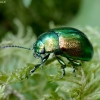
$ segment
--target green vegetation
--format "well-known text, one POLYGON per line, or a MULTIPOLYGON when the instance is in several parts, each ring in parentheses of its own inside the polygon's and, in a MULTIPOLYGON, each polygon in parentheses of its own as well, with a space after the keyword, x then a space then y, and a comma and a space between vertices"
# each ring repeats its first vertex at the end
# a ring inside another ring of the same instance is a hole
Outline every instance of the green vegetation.
MULTIPOLYGON (((0 97, 2 97, 2 100, 6 100, 8 98, 11 100, 69 100, 73 99, 78 100, 99 100, 100 96, 100 84, 99 86, 100 79, 99 75, 100 71, 100 66, 99 62, 100 58, 100 52, 99 54, 100 48, 99 41, 100 37, 98 28, 93 28, 89 26, 85 27, 87 28, 78 28, 81 30, 88 36, 93 45, 94 49, 94 55, 93 59, 89 62, 83 62, 82 66, 77 68, 76 73, 76 78, 72 72, 72 68, 65 58, 64 60, 65 60, 68 67, 66 69, 66 76, 62 79, 60 79, 61 75, 62 72, 59 64, 55 59, 54 57, 50 57, 48 61, 44 64, 42 69, 40 68, 35 71, 32 76, 29 76, 29 71, 33 68, 35 64, 39 63, 40 60, 33 57, 32 55, 33 51, 30 51, 22 49, 13 48, 1 49, 0 52, 0 61, 1 65, 0 78, 0 85, 1 83, 0 90, 0 97)), ((21 45, 27 47, 32 47, 32 46, 36 39, 36 37, 32 31, 31 27, 27 27, 27 34, 25 37, 24 34, 22 24, 17 19, 17 24, 19 27, 18 34, 14 35, 10 32, 2 39, 3 41, 0 46, 10 44, 21 45)))
POLYGON ((94 55, 92 60, 88 62, 82 62, 82 66, 81 67, 77 67, 76 73, 76 77, 74 77, 73 70, 71 66, 68 62, 67 59, 63 58, 67 65, 66 69, 66 73, 65 77, 61 79, 62 69, 61 71, 60 65, 55 59, 53 55, 51 55, 47 62, 43 65, 43 68, 41 68, 37 69, 30 77, 29 74, 30 70, 37 64, 41 61, 40 60, 33 57, 33 51, 15 48, 8 48, 4 49, 0 48, 0 100, 100 100, 100 59, 100 33, 99 10, 99 0, 90 0, 92 1, 86 0, 73 0, 62 0, 48 0, 50 1, 44 0, 15 0, 4 0, 7 2, 4 4, 0 4, 0 47, 4 46, 5 45, 11 45, 9 44, 23 46, 31 48, 37 39, 38 35, 44 32, 50 28, 53 28, 58 26, 69 26, 73 26, 84 32, 92 43, 94 48, 94 55), (74 20, 72 22, 71 19, 73 19, 76 14, 77 15, 74 20), (77 13, 79 7, 80 7, 79 13, 77 14, 77 13), (80 6, 80 2, 82 5, 80 6))

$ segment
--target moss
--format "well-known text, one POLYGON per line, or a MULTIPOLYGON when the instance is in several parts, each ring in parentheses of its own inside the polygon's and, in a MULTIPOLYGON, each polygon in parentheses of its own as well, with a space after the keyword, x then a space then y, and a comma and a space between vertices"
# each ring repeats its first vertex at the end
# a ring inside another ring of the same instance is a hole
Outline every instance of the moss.
MULTIPOLYGON (((30 77, 29 74, 30 71, 40 60, 33 57, 32 54, 33 52, 31 51, 14 48, 1 49, 0 52, 0 61, 1 67, 0 76, 0 80, 1 88, 3 84, 3 86, 6 87, 4 92, 4 88, 0 89, 0 97, 3 96, 2 99, 7 100, 8 97, 11 100, 17 100, 17 99, 21 100, 21 97, 25 98, 23 100, 72 100, 99 100, 100 98, 100 84, 99 86, 100 78, 100 74, 99 76, 100 70, 100 62, 99 64, 100 58, 100 46, 99 42, 100 40, 100 36, 99 29, 88 26, 84 28, 78 28, 81 30, 88 36, 93 45, 94 49, 94 55, 92 60, 88 62, 83 62, 81 67, 78 67, 76 71, 76 78, 72 72, 73 69, 72 69, 69 64, 67 64, 67 60, 65 58, 66 63, 68 67, 66 67, 66 75, 65 77, 61 79, 61 74, 62 72, 60 66, 53 56, 51 56, 47 62, 44 65, 42 69, 37 69, 30 77), (12 89, 7 88, 9 85, 12 89), (17 91, 15 92, 19 95, 16 95, 14 91, 17 91), (6 98, 5 96, 1 94, 6 94, 6 98), (9 89, 10 93, 7 92, 9 89)), ((15 36, 10 32, 7 33, 6 37, 3 38, 1 45, 6 45, 11 44, 20 45, 28 47, 32 47, 33 43, 36 41, 36 37, 32 31, 31 27, 27 27, 27 34, 28 35, 24 36, 24 32, 22 31, 22 27, 20 27, 21 23, 18 23, 19 29, 19 33, 15 36)))

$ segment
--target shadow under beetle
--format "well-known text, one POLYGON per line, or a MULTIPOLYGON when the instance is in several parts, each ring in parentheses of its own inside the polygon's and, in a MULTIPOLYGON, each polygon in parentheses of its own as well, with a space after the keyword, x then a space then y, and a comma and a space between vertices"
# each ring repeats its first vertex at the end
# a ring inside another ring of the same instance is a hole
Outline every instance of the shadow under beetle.
POLYGON ((93 53, 93 47, 92 45, 85 34, 77 29, 69 27, 63 27, 59 28, 51 29, 46 32, 45 32, 38 37, 36 42, 34 44, 32 49, 31 48, 27 48, 19 46, 3 46, 3 48, 12 47, 23 48, 23 49, 34 50, 34 54, 33 52, 34 57, 39 58, 41 58, 41 63, 36 65, 30 72, 30 74, 34 72, 37 68, 45 62, 46 62, 49 57, 50 53, 54 53, 55 56, 58 61, 61 65, 62 71, 62 78, 65 74, 65 69, 66 65, 62 59, 57 56, 59 55, 65 57, 69 60, 70 63, 73 67, 73 72, 75 72, 75 66, 81 66, 81 63, 77 62, 77 60, 84 61, 90 61, 92 59, 93 53))

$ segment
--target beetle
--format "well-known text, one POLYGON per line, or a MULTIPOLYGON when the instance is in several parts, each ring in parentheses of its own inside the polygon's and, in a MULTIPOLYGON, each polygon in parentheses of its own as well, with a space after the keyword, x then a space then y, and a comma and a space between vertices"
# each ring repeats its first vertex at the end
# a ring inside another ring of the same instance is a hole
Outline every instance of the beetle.
POLYGON ((48 31, 43 33, 38 37, 36 42, 33 44, 33 48, 31 49, 32 48, 27 48, 19 46, 3 46, 3 48, 10 47, 15 47, 22 48, 30 50, 34 50, 34 54, 33 52, 34 57, 39 58, 41 58, 41 63, 36 65, 35 66, 30 72, 30 74, 34 72, 39 66, 46 62, 49 57, 50 54, 53 53, 58 61, 61 65, 62 71, 62 78, 65 74, 65 69, 66 65, 64 61, 58 56, 61 56, 67 58, 70 63, 73 67, 73 72, 75 72, 75 67, 77 66, 81 66, 81 63, 77 61, 79 60, 82 61, 90 61, 92 59, 93 55, 93 47, 88 38, 84 33, 77 29, 70 27, 59 27, 61 28, 56 28, 48 30, 48 31))

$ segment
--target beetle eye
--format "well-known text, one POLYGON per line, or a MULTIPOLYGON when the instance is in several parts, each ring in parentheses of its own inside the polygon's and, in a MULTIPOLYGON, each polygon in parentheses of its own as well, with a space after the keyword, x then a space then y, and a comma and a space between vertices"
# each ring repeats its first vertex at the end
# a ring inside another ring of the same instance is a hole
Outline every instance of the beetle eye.
POLYGON ((45 49, 43 47, 41 50, 41 54, 44 54, 45 53, 45 49))

